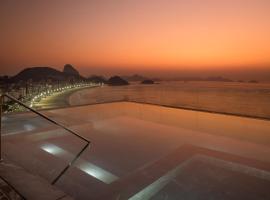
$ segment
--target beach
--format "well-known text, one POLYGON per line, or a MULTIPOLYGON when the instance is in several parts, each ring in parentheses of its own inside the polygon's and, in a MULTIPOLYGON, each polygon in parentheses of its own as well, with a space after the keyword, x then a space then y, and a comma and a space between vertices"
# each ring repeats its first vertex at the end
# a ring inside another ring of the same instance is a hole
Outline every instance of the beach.
POLYGON ((96 86, 91 86, 89 87, 79 88, 75 88, 60 92, 57 92, 53 94, 42 99, 39 102, 35 103, 35 109, 50 109, 62 107, 66 107, 70 106, 69 102, 69 98, 73 93, 87 89, 85 90, 87 90, 92 88, 96 86))

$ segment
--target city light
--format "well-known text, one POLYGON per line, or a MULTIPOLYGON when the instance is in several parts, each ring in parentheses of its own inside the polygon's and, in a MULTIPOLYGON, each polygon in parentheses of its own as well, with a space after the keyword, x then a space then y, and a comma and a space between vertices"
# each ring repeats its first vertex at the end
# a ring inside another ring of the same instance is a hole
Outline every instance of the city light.
POLYGON ((92 86, 96 86, 99 84, 89 83, 83 83, 85 84, 80 84, 70 85, 63 87, 55 89, 50 89, 42 92, 38 94, 32 98, 29 105, 31 108, 35 106, 35 103, 37 103, 42 100, 42 99, 47 97, 48 96, 56 94, 54 93, 62 92, 75 88, 79 88, 92 86))
MULTIPOLYGON (((87 87, 102 86, 102 84, 87 82, 83 83, 81 83, 69 84, 68 86, 66 82, 65 85, 61 84, 42 84, 32 85, 30 82, 27 87, 22 87, 19 89, 14 89, 7 93, 17 98, 25 104, 29 106, 31 108, 36 108, 37 104, 44 99, 50 96, 56 95, 70 90, 83 88, 87 87)), ((19 104, 15 104, 11 102, 6 102, 7 104, 7 108, 4 112, 6 113, 22 111, 26 110, 21 106, 19 104)))

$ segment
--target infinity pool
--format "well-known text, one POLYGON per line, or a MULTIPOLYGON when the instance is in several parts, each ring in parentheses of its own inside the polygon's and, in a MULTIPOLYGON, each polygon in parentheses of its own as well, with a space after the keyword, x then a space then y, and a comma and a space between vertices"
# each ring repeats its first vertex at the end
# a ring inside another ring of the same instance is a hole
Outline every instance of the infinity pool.
MULTIPOLYGON (((60 122, 79 134, 91 140, 91 145, 75 164, 65 174, 55 185, 77 199, 199 199, 237 199, 241 198, 250 199, 257 197, 261 199, 269 199, 270 177, 270 121, 172 108, 145 104, 126 102, 118 102, 43 111, 46 115, 60 122)), ((6 115, 3 121, 4 127, 4 141, 5 157, 47 180, 52 181, 78 152, 85 143, 81 140, 34 115, 27 113, 12 115, 6 115)))

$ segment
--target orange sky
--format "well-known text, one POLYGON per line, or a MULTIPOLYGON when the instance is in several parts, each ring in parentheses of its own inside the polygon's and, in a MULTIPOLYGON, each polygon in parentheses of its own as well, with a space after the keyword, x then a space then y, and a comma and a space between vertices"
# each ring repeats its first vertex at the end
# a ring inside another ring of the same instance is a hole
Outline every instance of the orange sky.
POLYGON ((60 69, 66 63, 71 63, 85 74, 95 73, 97 68, 101 68, 105 71, 144 71, 210 70, 270 68, 270 0, 264 0, 120 0, 83 0, 79 1, 67 0, 28 0, 20 1, 11 0, 1 2, 0 10, 1 40, 0 58, 1 74, 13 74, 25 67, 34 66, 54 66, 60 69))

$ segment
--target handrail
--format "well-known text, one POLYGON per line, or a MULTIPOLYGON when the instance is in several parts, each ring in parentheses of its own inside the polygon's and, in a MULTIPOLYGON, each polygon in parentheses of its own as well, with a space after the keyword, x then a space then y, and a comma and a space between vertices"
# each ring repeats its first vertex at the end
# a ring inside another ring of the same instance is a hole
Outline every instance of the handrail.
MULTIPOLYGON (((0 97, 1 104, 0 106, 2 107, 3 98, 6 97, 17 103, 27 109, 41 117, 65 130, 81 139, 86 142, 86 144, 77 154, 60 173, 51 183, 53 186, 61 177, 76 161, 80 156, 86 149, 90 144, 91 142, 87 139, 84 137, 79 135, 73 131, 61 124, 52 119, 45 115, 39 112, 28 106, 19 100, 8 94, 2 94, 0 97)), ((1 133, 1 118, 0 120, 0 135, 1 133)), ((0 117, 1 117, 2 112, 1 114, 0 112, 0 117)), ((1 111, 1 109, 0 107, 0 111, 1 111)), ((1 138, 1 134, 0 137, 1 138)), ((1 139, 0 140, 1 143, 1 139)), ((0 153, 1 156, 1 152, 0 153)), ((0 150, 1 151, 1 148, 0 150)))
POLYGON ((14 101, 20 105, 24 107, 38 115, 45 119, 62 128, 66 130, 74 135, 75 135, 85 141, 90 143, 90 141, 74 132, 68 128, 61 124, 60 124, 52 119, 51 119, 45 115, 39 112, 28 106, 22 102, 18 100, 10 95, 6 94, 1 95, 5 97, 6 97, 14 101))

